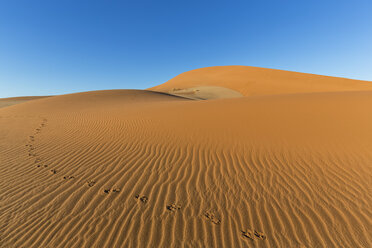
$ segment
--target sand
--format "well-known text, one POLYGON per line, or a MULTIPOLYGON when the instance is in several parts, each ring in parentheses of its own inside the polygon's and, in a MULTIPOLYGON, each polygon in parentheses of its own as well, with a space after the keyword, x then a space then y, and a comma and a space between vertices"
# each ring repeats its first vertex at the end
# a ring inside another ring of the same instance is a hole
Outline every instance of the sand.
POLYGON ((6 107, 0 109, 0 247, 372 247, 372 82, 360 81, 247 67, 213 67, 185 73, 194 81, 187 82, 176 78, 150 90, 116 90, 87 92, 50 97, 6 107), (203 92, 199 99, 216 98, 208 100, 196 100, 167 94, 175 89, 191 95, 195 87, 203 92), (219 72, 228 78, 227 71, 244 70, 239 77, 233 73, 229 82, 217 81, 219 72), (242 94, 223 98, 222 87, 242 94), (195 82, 200 75, 203 83, 195 82), (256 85, 251 89, 251 78, 256 85), (271 90, 274 81, 277 87, 271 90), (208 87, 213 90, 208 96, 208 87))
POLYGON ((208 100, 213 99, 232 98, 236 98, 244 96, 239 92, 225 87, 215 86, 195 86, 197 87, 177 88, 173 88, 170 90, 159 90, 159 92, 163 92, 174 95, 179 96, 190 99, 197 100, 208 100))
POLYGON ((32 100, 34 100, 48 97, 50 96, 27 96, 25 97, 16 97, 4 98, 0 98, 0 108, 6 107, 25 102, 32 100))
MULTIPOLYGON (((201 68, 183 73, 175 77, 163 84, 150 88, 150 90, 172 93, 175 90, 184 90, 189 88, 206 86, 227 88, 239 92, 245 96, 255 96, 285 94, 292 94, 318 92, 335 92, 372 90, 370 82, 333 77, 310 74, 271 69, 245 66, 218 66, 214 67, 201 68)), ((218 97, 223 99, 223 96, 218 97)))

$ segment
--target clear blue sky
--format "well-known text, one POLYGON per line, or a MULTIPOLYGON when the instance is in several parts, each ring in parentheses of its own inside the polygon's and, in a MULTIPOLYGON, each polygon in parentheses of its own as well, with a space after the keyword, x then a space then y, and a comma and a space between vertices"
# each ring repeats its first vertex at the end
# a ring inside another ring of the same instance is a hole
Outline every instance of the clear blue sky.
POLYGON ((247 65, 367 80, 372 80, 372 0, 274 0, 210 1, 196 0, 180 1, 174 0, 164 1, 144 0, 140 1, 48 0, 1 0, 0 5, 0 97, 58 94, 101 89, 133 88, 142 89, 162 83, 185 71, 202 67, 221 65, 247 65))

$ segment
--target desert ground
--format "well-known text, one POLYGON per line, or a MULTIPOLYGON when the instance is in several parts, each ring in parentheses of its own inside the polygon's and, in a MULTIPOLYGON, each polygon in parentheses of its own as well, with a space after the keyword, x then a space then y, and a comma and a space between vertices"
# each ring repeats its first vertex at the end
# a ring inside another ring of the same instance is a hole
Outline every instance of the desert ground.
POLYGON ((183 73, 165 83, 146 90, 111 90, 86 92, 46 97, 0 99, 0 247, 203 247, 372 247, 372 82, 245 66, 219 66, 199 69, 183 73))

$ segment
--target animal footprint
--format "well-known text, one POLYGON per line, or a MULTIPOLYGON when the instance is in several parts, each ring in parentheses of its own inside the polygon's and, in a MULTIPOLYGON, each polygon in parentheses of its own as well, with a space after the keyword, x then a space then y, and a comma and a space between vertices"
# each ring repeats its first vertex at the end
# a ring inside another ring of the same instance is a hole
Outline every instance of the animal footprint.
POLYGON ((148 201, 148 197, 144 196, 141 196, 141 197, 137 194, 135 197, 135 198, 140 200, 141 202, 146 203, 148 201))
POLYGON ((95 182, 96 181, 87 181, 88 186, 90 187, 94 186, 95 182))
POLYGON ((264 240, 266 239, 266 237, 263 233, 259 232, 256 230, 254 230, 254 232, 248 229, 245 231, 241 231, 244 238, 249 238, 247 239, 253 240, 257 239, 264 240))
POLYGON ((179 209, 181 209, 181 206, 177 205, 173 203, 174 204, 168 205, 167 204, 166 209, 170 211, 174 211, 173 212, 179 209))
POLYGON ((54 169, 50 170, 52 174, 56 174, 58 172, 54 169))
POLYGON ((254 233, 254 235, 258 238, 262 240, 265 240, 266 238, 266 236, 262 233, 255 230, 254 233))
POLYGON ((67 180, 72 179, 74 179, 74 176, 64 176, 63 179, 67 180))
POLYGON ((203 215, 214 224, 219 225, 221 222, 221 220, 214 215, 214 214, 210 212, 207 212, 203 215))
POLYGON ((111 191, 115 193, 117 193, 121 191, 121 189, 119 188, 116 188, 112 189, 104 189, 104 193, 108 193, 107 194, 111 192, 111 191))
POLYGON ((243 236, 243 237, 248 238, 252 240, 254 240, 254 235, 252 231, 248 229, 249 230, 243 231, 244 230, 241 231, 243 236))

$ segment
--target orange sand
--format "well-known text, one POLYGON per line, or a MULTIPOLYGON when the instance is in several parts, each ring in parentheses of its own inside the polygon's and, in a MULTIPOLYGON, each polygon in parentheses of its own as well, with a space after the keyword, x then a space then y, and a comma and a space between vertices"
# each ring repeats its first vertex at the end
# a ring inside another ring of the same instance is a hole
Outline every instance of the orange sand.
POLYGON ((32 100, 34 100, 48 97, 50 96, 29 96, 25 97, 18 97, 4 98, 0 98, 0 108, 1 108, 17 104, 25 102, 32 100))
POLYGON ((117 90, 88 92, 50 97, 6 107, 0 108, 0 247, 372 247, 372 83, 370 82, 241 66, 206 68, 184 73, 162 85, 151 88, 165 93, 142 90, 117 90), (169 95, 172 91, 189 98, 169 95), (192 100, 187 98, 213 100, 192 100))

